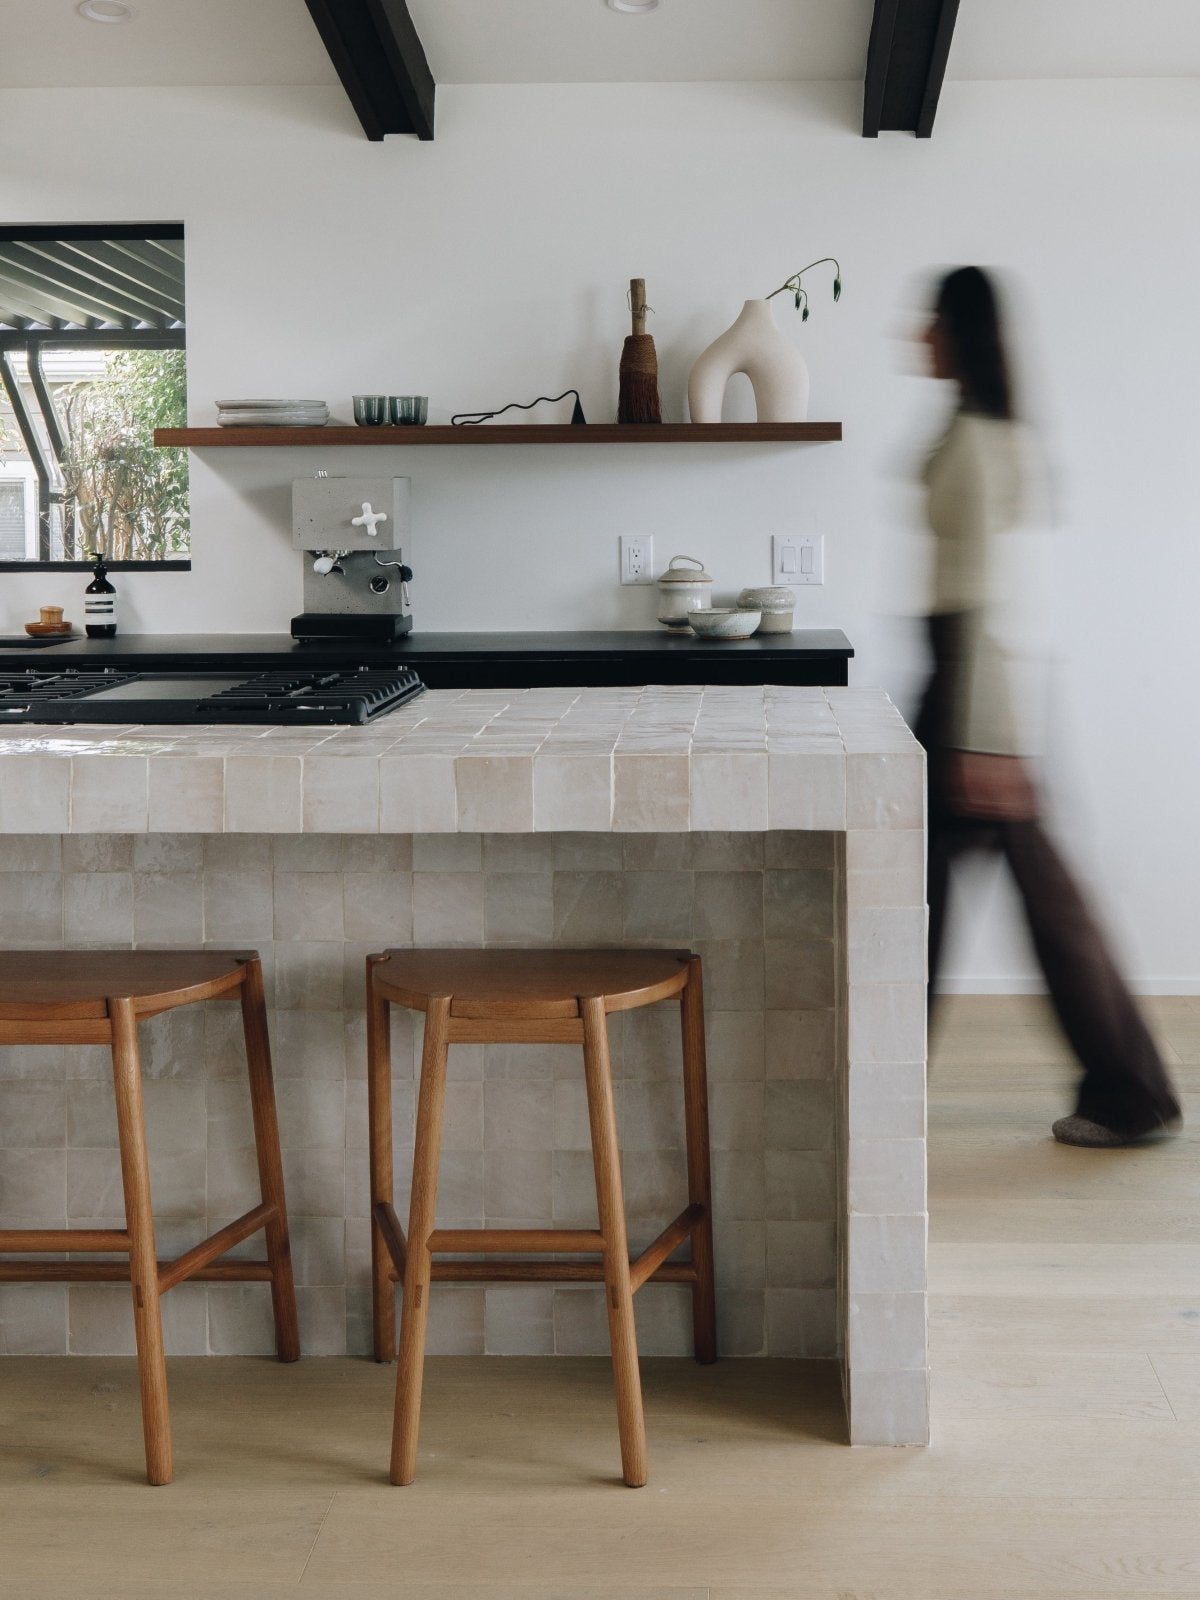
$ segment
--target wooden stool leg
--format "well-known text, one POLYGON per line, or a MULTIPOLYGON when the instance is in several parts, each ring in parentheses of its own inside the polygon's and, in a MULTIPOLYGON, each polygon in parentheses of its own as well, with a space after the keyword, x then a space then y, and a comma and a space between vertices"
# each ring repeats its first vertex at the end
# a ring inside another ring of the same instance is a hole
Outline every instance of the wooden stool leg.
POLYGON ((400 1485, 410 1484, 415 1478, 425 1339, 432 1271, 432 1257, 428 1241, 434 1228, 445 1093, 451 997, 430 999, 425 1019, 401 1321, 391 1463, 391 1482, 400 1485))
POLYGON ((130 1236, 130 1272, 148 1481, 156 1485, 169 1483, 173 1475, 172 1449, 158 1274, 144 1114, 136 1016, 130 999, 116 999, 109 1001, 114 1084, 127 1229, 130 1236))
POLYGON ((367 978, 367 1037, 373 1324, 374 1357, 377 1362, 392 1362, 396 1355, 395 1292, 392 1274, 393 1264, 376 1211, 378 1205, 394 1206, 393 1143, 393 1121, 391 1080, 390 1003, 377 993, 372 978, 372 961, 368 957, 367 978))
POLYGON ((624 1481, 633 1488, 645 1485, 647 1477, 646 1442, 624 1204, 605 1010, 601 998, 580 998, 584 1041, 584 1062, 600 1230, 604 1243, 605 1286, 624 1481))
POLYGON ((696 956, 690 961, 688 982, 680 997, 682 1022, 684 1094, 689 1203, 704 1207, 704 1216, 692 1231, 692 1258, 698 1274, 692 1290, 695 1359, 702 1364, 717 1360, 710 1148, 701 961, 696 956))
POLYGON ((247 1065, 262 1201, 276 1208, 265 1228, 267 1255, 271 1270, 271 1291, 278 1360, 291 1363, 300 1357, 299 1332, 282 1165, 272 1071, 261 963, 256 957, 246 962, 246 974, 240 989, 247 1065))

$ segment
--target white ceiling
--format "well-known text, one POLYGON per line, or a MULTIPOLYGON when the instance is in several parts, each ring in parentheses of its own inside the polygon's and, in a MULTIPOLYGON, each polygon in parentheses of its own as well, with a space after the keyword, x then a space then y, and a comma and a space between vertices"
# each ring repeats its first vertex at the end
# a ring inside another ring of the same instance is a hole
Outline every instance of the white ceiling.
MULTIPOLYGON (((439 83, 861 79, 873 0, 663 0, 658 11, 645 16, 616 15, 599 0, 408 0, 439 83)), ((126 26, 97 25, 78 18, 73 0, 0 0, 0 84, 12 86, 145 86, 334 83, 335 75, 302 0, 132 0, 138 15, 126 26)), ((947 76, 954 78, 1200 77, 1200 0, 962 0, 947 76)))

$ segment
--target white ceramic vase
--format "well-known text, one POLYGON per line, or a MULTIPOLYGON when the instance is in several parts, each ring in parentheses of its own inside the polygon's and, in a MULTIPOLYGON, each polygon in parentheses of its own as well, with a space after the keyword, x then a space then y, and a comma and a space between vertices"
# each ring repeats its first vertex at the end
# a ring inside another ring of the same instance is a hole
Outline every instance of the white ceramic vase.
POLYGON ((692 423, 719 423, 722 419, 723 399, 729 379, 736 373, 744 373, 752 383, 758 422, 800 422, 807 421, 810 385, 808 367, 799 349, 779 330, 768 300, 747 300, 735 323, 701 354, 691 371, 688 388, 690 414, 692 423))

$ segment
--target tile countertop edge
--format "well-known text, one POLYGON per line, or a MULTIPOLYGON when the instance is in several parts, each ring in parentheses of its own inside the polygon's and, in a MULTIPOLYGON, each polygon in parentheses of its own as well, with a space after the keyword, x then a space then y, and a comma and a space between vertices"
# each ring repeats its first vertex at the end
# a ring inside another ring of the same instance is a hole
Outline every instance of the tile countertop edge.
POLYGON ((925 755, 884 691, 859 688, 649 686, 639 689, 566 689, 435 691, 377 723, 360 728, 13 726, 0 741, 0 833, 475 833, 812 830, 876 832, 924 827, 925 755))

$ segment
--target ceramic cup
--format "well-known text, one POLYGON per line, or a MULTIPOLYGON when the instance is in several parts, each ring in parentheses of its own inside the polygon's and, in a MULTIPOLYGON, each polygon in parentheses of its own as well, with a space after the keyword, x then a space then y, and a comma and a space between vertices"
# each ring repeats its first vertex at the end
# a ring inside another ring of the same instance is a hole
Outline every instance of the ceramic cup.
POLYGON ((428 396, 388 396, 388 409, 390 420, 393 425, 423 425, 427 422, 428 408, 428 396))
POLYGON ((387 397, 380 395, 354 395, 353 400, 353 411, 356 424, 362 426, 378 426, 386 423, 388 412, 387 397))

